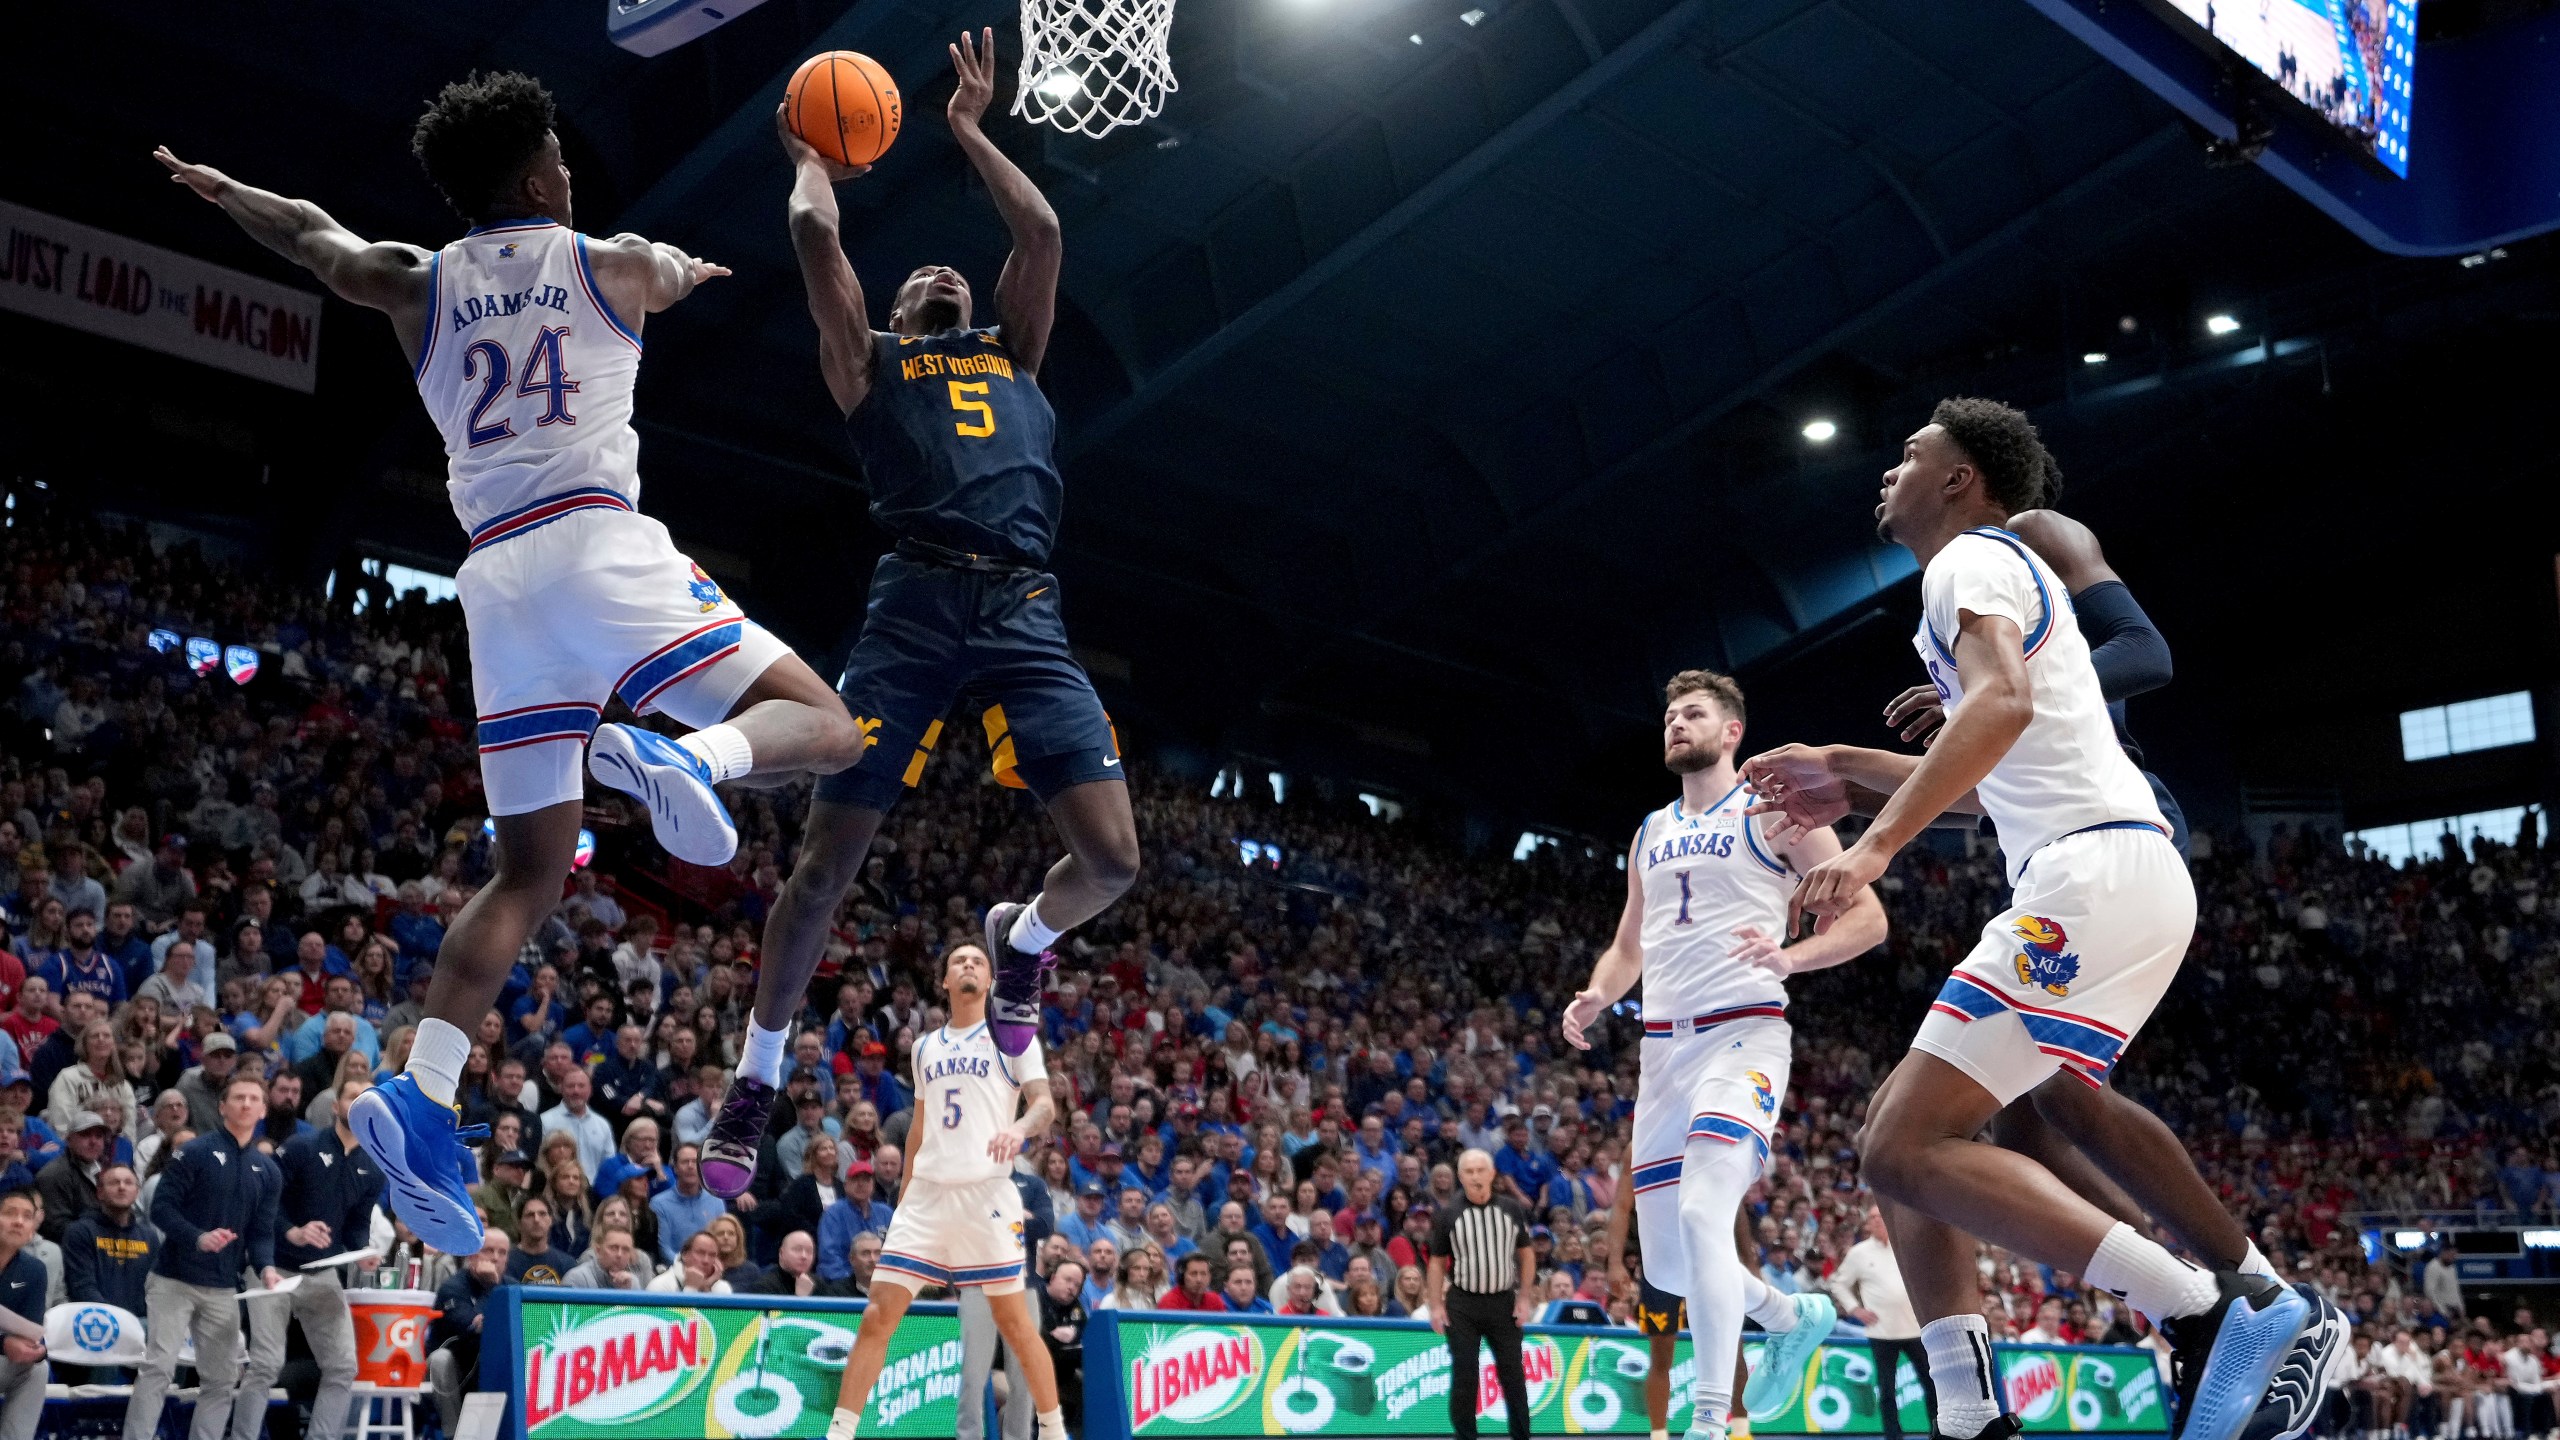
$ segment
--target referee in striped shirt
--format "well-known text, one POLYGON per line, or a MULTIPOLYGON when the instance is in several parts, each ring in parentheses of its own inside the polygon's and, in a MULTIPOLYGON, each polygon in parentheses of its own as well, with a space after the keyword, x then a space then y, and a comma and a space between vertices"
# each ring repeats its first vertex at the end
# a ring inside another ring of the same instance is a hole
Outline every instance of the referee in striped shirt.
POLYGON ((1490 1344, 1513 1440, 1529 1440, 1530 1408, 1522 1357, 1523 1329, 1534 1307, 1535 1262, 1528 1218, 1512 1200, 1494 1196, 1495 1166, 1486 1150, 1470 1149, 1457 1165, 1463 1200, 1439 1210, 1428 1239, 1428 1302, 1432 1326, 1448 1338, 1452 1359, 1450 1400, 1451 1433, 1458 1440, 1476 1440, 1480 1372, 1479 1341, 1490 1344))

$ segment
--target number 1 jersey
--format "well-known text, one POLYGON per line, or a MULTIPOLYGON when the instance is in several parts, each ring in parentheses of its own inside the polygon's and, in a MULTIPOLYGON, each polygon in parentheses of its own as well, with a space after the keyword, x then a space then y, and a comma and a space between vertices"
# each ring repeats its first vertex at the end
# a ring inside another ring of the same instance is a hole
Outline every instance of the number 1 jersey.
POLYGON ((636 508, 638 439, 630 423, 641 345, 638 334, 612 311, 594 282, 586 237, 550 220, 532 219, 479 227, 440 250, 432 262, 428 328, 415 364, 416 385, 449 455, 448 492, 458 519, 477 540, 484 525, 553 499, 606 490, 636 508))
POLYGON ((872 517, 890 535, 966 553, 991 556, 1037 569, 1045 567, 1056 537, 1064 486, 1054 463, 1055 415, 1032 374, 1019 367, 997 328, 972 328, 921 336, 873 333, 874 370, 868 395, 847 419, 848 434, 864 469, 872 517))
POLYGON ((919 1037, 914 1047, 915 1113, 910 1134, 924 1139, 910 1142, 913 1177, 939 1184, 968 1184, 1010 1176, 1013 1166, 990 1158, 987 1147, 999 1129, 1015 1124, 1021 1115, 1023 1091, 1048 1083, 1041 1045, 1034 1043, 1020 1057, 1008 1057, 998 1048, 985 1022, 956 1033, 946 1025, 919 1037))

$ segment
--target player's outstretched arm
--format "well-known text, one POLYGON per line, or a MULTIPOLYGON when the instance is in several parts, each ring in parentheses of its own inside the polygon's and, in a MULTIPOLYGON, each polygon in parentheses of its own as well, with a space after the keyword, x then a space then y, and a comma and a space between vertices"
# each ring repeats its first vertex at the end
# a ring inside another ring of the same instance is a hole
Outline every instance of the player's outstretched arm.
POLYGON ((1586 1031, 1604 1009, 1622 997, 1640 979, 1642 962, 1641 935, 1643 901, 1641 880, 1639 843, 1631 843, 1627 866, 1628 894, 1617 930, 1609 946, 1597 958, 1589 984, 1570 1001, 1561 1018, 1562 1033, 1567 1042, 1580 1049, 1590 1049, 1586 1031))
POLYGON ((238 182, 215 168, 182 161, 163 145, 153 156, 170 171, 172 180, 222 208, 253 239, 309 270, 340 298, 390 315, 412 353, 422 335, 428 296, 430 251, 400 242, 367 242, 346 229, 314 203, 289 198, 238 182))
POLYGON ((651 314, 666 310, 690 295, 702 281, 732 274, 727 267, 693 257, 672 243, 651 241, 635 233, 626 232, 590 245, 589 258, 598 283, 621 314, 651 314))
POLYGON ((984 135, 980 122, 992 97, 996 61, 992 27, 973 37, 965 33, 949 48, 959 81, 946 112, 955 138, 988 187, 1014 243, 998 281, 995 298, 1007 348, 1021 368, 1037 373, 1052 329, 1062 254, 1061 232, 1055 213, 1032 180, 984 135))
POLYGON ((781 142, 795 169, 787 206, 788 228, 819 334, 821 372, 840 410, 848 415, 866 399, 873 375, 874 355, 871 329, 859 280, 843 251, 839 230, 840 215, 832 186, 867 172, 868 166, 843 166, 827 159, 792 132, 785 105, 777 108, 776 125, 781 142))

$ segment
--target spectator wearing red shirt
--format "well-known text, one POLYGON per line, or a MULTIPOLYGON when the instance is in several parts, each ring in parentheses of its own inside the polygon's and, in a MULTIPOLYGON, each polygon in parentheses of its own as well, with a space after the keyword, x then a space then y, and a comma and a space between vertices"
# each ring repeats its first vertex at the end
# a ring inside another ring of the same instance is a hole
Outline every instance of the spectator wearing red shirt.
MULTIPOLYGON (((22 1056, 31 1056, 59 1027, 60 1021, 46 1012, 50 989, 40 980, 28 984, 21 970, 12 985, 14 1008, 0 1018, 0 1030, 5 1030, 16 1043, 22 1056)), ((0 958, 6 958, 7 966, 0 966, 0 972, 17 970, 17 960, 0 952, 0 958)))
POLYGON ((1205 1254, 1194 1252, 1183 1257, 1180 1263, 1178 1284, 1157 1300, 1157 1309, 1224 1313, 1228 1308, 1225 1298, 1211 1287, 1212 1264, 1205 1254))

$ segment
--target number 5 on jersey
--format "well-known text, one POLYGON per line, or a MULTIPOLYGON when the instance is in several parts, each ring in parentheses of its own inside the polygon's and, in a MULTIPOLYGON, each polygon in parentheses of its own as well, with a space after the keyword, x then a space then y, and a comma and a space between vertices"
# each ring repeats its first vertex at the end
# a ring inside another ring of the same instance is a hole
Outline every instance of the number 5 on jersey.
POLYGON ((996 420, 991 406, 986 400, 967 398, 972 395, 984 396, 990 393, 990 383, 986 381, 963 381, 953 380, 948 382, 950 404, 955 413, 976 413, 982 421, 975 424, 955 419, 955 432, 962 436, 982 438, 996 434, 996 420))
POLYGON ((955 1088, 946 1091, 944 1114, 942 1122, 944 1128, 956 1128, 960 1123, 962 1116, 959 1100, 959 1090, 955 1088))

